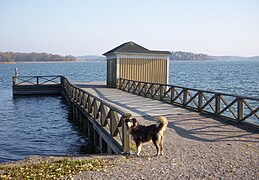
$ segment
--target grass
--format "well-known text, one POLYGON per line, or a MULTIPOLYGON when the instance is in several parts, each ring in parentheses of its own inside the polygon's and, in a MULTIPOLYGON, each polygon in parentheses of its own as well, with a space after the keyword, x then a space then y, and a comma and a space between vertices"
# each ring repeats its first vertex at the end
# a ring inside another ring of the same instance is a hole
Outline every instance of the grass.
POLYGON ((0 175, 0 179, 57 179, 62 177, 66 177, 70 179, 71 179, 73 175, 79 173, 83 171, 98 171, 108 166, 114 165, 109 161, 107 160, 100 160, 96 159, 88 160, 70 160, 66 158, 65 159, 57 160, 58 161, 49 162, 42 160, 39 162, 35 164, 31 164, 19 165, 15 164, 5 165, 0 165, 0 170, 2 170, 2 173, 0 175))
POLYGON ((136 150, 136 146, 134 142, 132 141, 134 140, 130 140, 130 150, 135 152, 136 150))

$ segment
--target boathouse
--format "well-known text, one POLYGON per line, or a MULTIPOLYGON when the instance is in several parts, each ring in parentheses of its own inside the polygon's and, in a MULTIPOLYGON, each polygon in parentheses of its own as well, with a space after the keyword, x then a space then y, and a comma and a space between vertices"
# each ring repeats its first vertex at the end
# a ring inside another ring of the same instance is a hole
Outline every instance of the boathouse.
POLYGON ((138 81, 151 82, 156 83, 169 84, 169 56, 172 54, 168 51, 162 51, 150 50, 143 47, 135 43, 130 41, 123 44, 103 54, 107 59, 107 85, 110 87, 117 87, 118 81, 120 78, 138 81))

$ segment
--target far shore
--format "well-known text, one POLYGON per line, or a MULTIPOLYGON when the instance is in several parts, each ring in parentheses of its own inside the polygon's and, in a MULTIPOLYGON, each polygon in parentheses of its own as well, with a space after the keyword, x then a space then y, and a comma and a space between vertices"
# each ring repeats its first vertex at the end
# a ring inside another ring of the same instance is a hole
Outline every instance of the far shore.
POLYGON ((18 62, 0 62, 0 64, 16 64, 18 62))
MULTIPOLYGON (((106 60, 77 60, 73 61, 27 61, 11 62, 0 62, 0 64, 21 64, 26 63, 30 64, 35 63, 64 63, 64 62, 68 63, 72 63, 87 62, 106 62, 106 60)), ((252 60, 248 59, 250 60, 244 59, 237 59, 235 60, 170 60, 170 62, 175 61, 175 62, 182 61, 194 61, 192 62, 199 61, 259 61, 259 59, 252 60)))
POLYGON ((26 63, 30 64, 35 63, 64 63, 64 62, 68 63, 72 63, 77 62, 75 63, 80 62, 105 62, 107 61, 93 60, 87 60, 85 61, 36 61, 28 62, 30 61, 12 62, 0 62, 0 64, 22 64, 26 63))

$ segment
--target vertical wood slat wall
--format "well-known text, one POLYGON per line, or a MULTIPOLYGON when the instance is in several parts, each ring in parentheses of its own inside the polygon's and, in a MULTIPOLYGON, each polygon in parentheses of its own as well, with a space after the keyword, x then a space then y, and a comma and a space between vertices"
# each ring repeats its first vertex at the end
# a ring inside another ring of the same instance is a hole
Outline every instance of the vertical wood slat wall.
POLYGON ((132 80, 149 82, 158 83, 167 83, 167 60, 165 59, 154 59, 134 58, 120 58, 119 61, 119 78, 123 78, 132 80))
POLYGON ((107 62, 107 85, 111 87, 116 87, 116 79, 117 63, 116 65, 117 61, 114 57, 114 59, 112 59, 108 61, 107 62))

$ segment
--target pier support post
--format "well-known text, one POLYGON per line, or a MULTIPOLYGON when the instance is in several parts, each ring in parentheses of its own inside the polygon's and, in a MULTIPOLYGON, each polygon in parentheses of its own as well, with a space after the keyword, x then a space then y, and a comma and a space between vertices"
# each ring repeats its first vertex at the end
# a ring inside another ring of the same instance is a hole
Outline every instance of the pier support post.
POLYGON ((82 117, 83 125, 83 129, 86 134, 87 134, 88 128, 88 124, 89 120, 83 115, 82 117))

